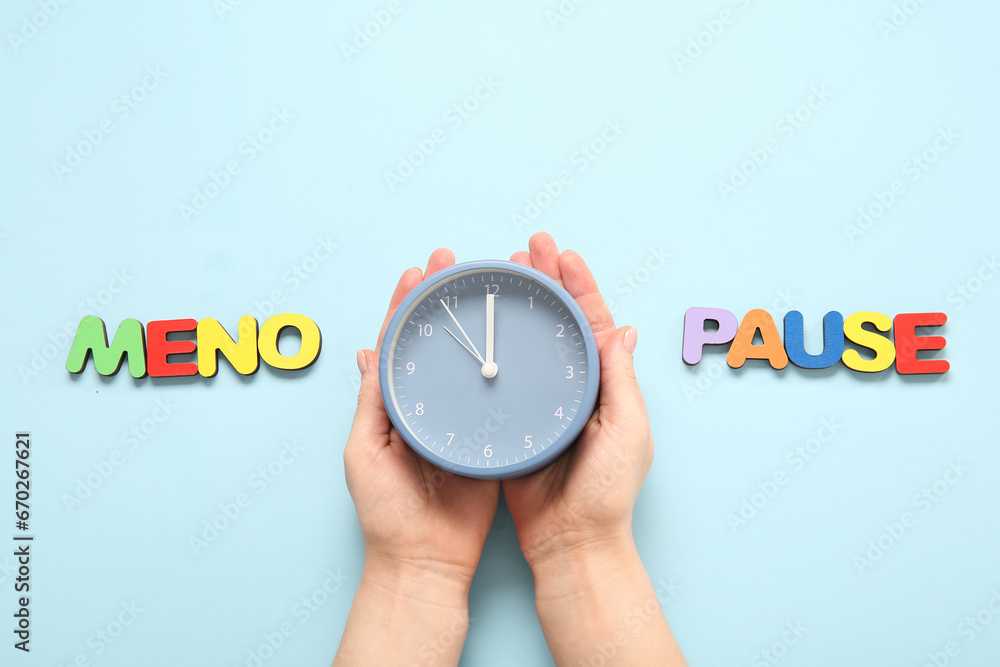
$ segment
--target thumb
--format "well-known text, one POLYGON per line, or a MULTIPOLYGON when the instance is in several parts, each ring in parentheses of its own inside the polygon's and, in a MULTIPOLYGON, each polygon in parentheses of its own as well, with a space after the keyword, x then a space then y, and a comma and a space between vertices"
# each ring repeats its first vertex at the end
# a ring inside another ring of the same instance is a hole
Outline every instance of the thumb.
POLYGON ((633 363, 633 353, 637 340, 637 330, 631 326, 625 326, 618 329, 604 345, 600 353, 601 376, 600 387, 600 404, 602 421, 607 419, 613 423, 623 426, 636 419, 645 419, 645 407, 642 395, 636 379, 633 363))
POLYGON ((378 363, 375 353, 371 350, 359 350, 357 354, 358 367, 361 372, 361 387, 359 391, 357 407, 351 429, 348 445, 374 451, 386 443, 390 427, 389 419, 382 398, 379 384, 378 363))

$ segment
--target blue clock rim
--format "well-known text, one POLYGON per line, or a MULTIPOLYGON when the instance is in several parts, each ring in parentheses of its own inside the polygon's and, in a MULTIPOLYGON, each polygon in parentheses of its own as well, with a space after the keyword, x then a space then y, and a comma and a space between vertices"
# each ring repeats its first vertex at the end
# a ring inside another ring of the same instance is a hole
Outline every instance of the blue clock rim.
POLYGON ((463 476, 484 479, 507 479, 524 476, 549 465, 566 453, 585 427, 596 405, 600 382, 600 359, 595 337, 588 319, 576 300, 557 282, 537 269, 515 262, 504 260, 477 260, 453 265, 430 275, 410 291, 397 308, 387 326, 381 342, 379 361, 379 377, 382 400, 390 420, 408 446, 421 457, 440 468, 463 476), (544 286, 563 301, 577 321, 584 340, 588 361, 587 380, 577 415, 587 415, 586 419, 577 418, 572 420, 565 431, 541 454, 528 460, 499 468, 485 468, 461 465, 443 458, 435 457, 412 434, 400 415, 395 409, 390 387, 389 358, 397 331, 409 309, 435 285, 445 282, 456 274, 490 269, 516 272, 529 277, 544 286))

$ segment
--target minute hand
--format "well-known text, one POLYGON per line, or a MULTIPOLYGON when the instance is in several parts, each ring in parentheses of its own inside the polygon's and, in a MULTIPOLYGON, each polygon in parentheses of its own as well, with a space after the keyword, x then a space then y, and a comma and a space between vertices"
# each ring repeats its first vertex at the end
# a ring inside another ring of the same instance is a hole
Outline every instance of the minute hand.
POLYGON ((461 325, 450 310, 446 302, 442 298, 440 302, 456 325, 461 333, 465 338, 469 345, 468 347, 460 341, 457 336, 445 327, 445 330, 450 334, 478 360, 481 364, 485 364, 482 356, 461 325))

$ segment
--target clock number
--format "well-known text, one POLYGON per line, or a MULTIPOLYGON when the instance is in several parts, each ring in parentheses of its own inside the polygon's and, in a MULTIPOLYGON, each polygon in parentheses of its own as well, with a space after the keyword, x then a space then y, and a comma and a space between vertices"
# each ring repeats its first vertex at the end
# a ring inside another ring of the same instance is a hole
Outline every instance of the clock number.
POLYGON ((492 457, 493 456, 493 452, 490 444, 487 444, 485 447, 483 452, 484 456, 488 457, 492 457))
POLYGON ((574 371, 572 366, 566 366, 566 370, 567 374, 565 375, 565 379, 570 379, 574 377, 574 371))
POLYGON ((430 323, 422 325, 418 325, 418 336, 425 336, 430 337, 433 332, 433 327, 430 323))
POLYGON ((449 432, 445 434, 450 437, 446 446, 450 446, 453 439, 455 435, 455 433, 449 432))
POLYGON ((424 414, 424 404, 422 403, 417 403, 416 406, 415 410, 415 414, 419 416, 424 414))
POLYGON ((486 294, 498 295, 500 288, 499 284, 486 284, 486 294))
POLYGON ((559 419, 563 419, 563 411, 562 406, 558 407, 554 414, 554 416, 558 417, 559 419))
POLYGON ((412 375, 415 371, 415 366, 414 362, 408 362, 406 367, 407 369, 407 373, 412 375))
POLYGON ((557 323, 558 332, 556 333, 556 337, 564 337, 564 332, 565 328, 564 325, 558 324, 557 323))
POLYGON ((528 298, 529 302, 529 309, 533 309, 533 296, 529 296, 528 298))
POLYGON ((527 449, 531 449, 533 446, 530 435, 526 436, 525 437, 525 443, 524 448, 527 449))
POLYGON ((459 308, 458 307, 458 296, 447 296, 442 299, 447 307, 455 309, 459 308))

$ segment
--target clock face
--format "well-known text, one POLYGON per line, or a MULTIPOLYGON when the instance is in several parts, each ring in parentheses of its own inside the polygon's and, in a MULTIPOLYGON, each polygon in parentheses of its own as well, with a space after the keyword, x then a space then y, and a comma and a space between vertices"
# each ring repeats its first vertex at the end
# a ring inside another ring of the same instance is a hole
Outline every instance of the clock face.
POLYGON ((594 336, 581 309, 563 288, 540 272, 516 263, 503 261, 481 261, 456 265, 434 274, 415 288, 402 302, 387 327, 380 353, 380 385, 386 409, 395 427, 415 452, 442 468, 470 477, 507 478, 528 474, 552 462, 577 438, 594 408, 599 384, 599 360, 594 336))

